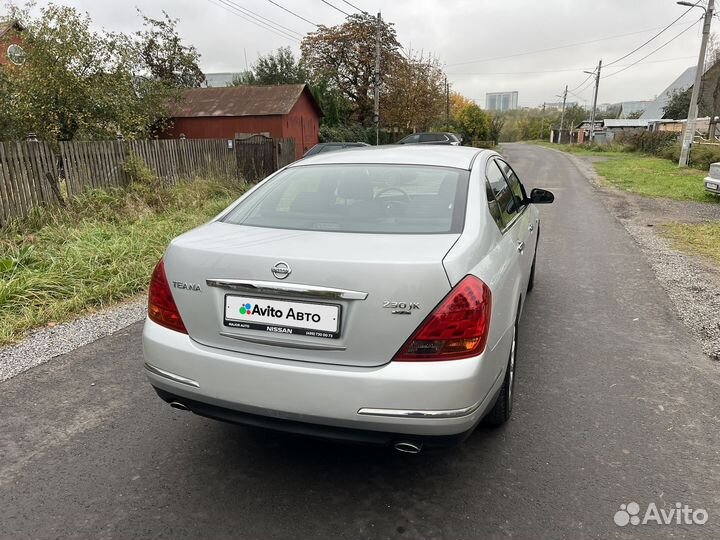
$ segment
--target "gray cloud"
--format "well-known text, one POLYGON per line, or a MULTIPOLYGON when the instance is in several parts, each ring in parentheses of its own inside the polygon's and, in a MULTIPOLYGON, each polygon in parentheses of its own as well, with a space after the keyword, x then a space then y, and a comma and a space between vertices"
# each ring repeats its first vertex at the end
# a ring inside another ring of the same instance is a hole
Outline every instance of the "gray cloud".
MULTIPOLYGON (((537 105, 545 101, 554 101, 565 85, 576 87, 587 77, 581 70, 592 69, 600 58, 607 64, 639 45, 686 10, 671 0, 548 0, 543 2, 526 0, 398 0, 388 1, 352 0, 353 4, 372 13, 381 10, 384 18, 395 23, 399 39, 404 47, 434 53, 445 64, 453 88, 483 105, 485 92, 509 90, 519 90, 520 105, 537 105), (657 30, 556 50, 473 63, 460 63, 535 51, 652 29, 657 30)), ((201 66, 206 72, 242 70, 246 54, 250 64, 259 56, 284 45, 299 50, 297 42, 262 29, 221 7, 219 0, 69 0, 57 0, 88 12, 97 25, 113 30, 132 31, 141 24, 133 6, 152 16, 158 16, 163 9, 179 20, 179 28, 185 40, 195 45, 202 54, 201 66)), ((639 65, 601 82, 599 102, 651 99, 687 67, 694 64, 699 46, 700 23, 639 65)), ((319 24, 331 25, 341 23, 344 16, 318 0, 276 0, 282 5, 319 24)), ((232 0, 238 4, 301 34, 314 28, 264 0, 232 0)), ((702 15, 701 9, 694 9, 678 23, 641 51, 605 71, 609 74, 639 59, 677 34, 702 15)), ((580 101, 592 99, 589 88, 571 99, 580 101)), ((350 13, 352 8, 340 0, 329 0, 350 13)))

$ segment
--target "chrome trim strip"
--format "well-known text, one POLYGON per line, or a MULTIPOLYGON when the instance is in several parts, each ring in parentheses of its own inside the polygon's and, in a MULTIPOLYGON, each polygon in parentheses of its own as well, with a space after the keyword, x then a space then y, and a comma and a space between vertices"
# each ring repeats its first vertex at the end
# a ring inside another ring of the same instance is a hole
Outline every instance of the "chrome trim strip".
POLYGON ((439 410, 410 410, 394 409, 360 408, 356 414, 360 415, 405 418, 418 418, 427 419, 450 418, 456 418, 469 415, 476 411, 481 406, 481 400, 472 405, 461 409, 439 410))
POLYGON ((218 332, 221 336, 248 342, 276 346, 281 347, 296 348, 310 350, 335 350, 337 351, 346 350, 345 346, 334 345, 318 343, 310 343, 294 340, 286 340, 288 339, 278 340, 276 337, 270 338, 234 334, 226 332, 218 332))
POLYGON ((217 287, 230 289, 248 293, 278 295, 287 294, 289 293, 308 297, 328 299, 364 300, 368 297, 368 293, 357 291, 299 284, 249 280, 215 278, 206 280, 206 284, 211 287, 217 287))
POLYGON ((165 378, 174 382, 197 388, 201 388, 200 387, 199 383, 191 379, 177 375, 167 371, 161 369, 146 362, 144 364, 144 368, 150 372, 158 376, 165 378))

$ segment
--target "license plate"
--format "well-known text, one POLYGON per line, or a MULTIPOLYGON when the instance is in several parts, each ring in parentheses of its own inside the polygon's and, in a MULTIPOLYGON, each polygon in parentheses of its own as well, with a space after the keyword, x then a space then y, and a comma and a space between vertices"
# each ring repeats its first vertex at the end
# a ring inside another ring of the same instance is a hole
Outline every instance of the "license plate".
POLYGON ((708 182, 706 182, 705 185, 706 188, 712 190, 718 190, 720 187, 720 185, 715 184, 708 182))
POLYGON ((299 335, 334 339, 339 337, 341 306, 331 304, 319 304, 307 302, 289 301, 245 296, 225 295, 224 324, 229 327, 247 329, 259 330, 272 333, 291 335, 299 335))

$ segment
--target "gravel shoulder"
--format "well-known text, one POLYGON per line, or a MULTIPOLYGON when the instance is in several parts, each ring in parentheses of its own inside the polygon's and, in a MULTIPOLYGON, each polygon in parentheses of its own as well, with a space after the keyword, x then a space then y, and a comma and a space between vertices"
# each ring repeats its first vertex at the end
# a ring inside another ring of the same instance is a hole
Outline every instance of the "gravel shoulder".
POLYGON ((588 156, 577 156, 560 152, 572 161, 585 178, 594 186, 602 202, 634 239, 643 251, 662 286, 666 291, 674 304, 680 317, 702 344, 704 352, 713 360, 720 361, 720 269, 702 257, 695 257, 673 249, 669 241, 657 231, 657 226, 670 222, 697 223, 720 220, 720 205, 646 197, 626 192, 604 183, 592 164, 607 158, 588 156))
POLYGON ((144 318, 146 311, 146 295, 139 295, 127 301, 107 309, 74 319, 68 322, 58 324, 52 328, 46 327, 32 331, 21 343, 0 347, 0 383, 25 371, 78 348, 122 329, 144 318))

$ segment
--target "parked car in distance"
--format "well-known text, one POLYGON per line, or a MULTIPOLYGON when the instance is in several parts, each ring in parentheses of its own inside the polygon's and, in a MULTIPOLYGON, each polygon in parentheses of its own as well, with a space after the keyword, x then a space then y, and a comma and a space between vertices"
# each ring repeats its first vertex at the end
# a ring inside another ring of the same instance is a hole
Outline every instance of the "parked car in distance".
POLYGON ((327 142, 323 143, 318 143, 307 151, 302 157, 307 157, 321 153, 329 152, 343 149, 361 147, 367 147, 371 145, 363 142, 327 142))
POLYGON ((709 175, 704 178, 704 185, 705 191, 720 196, 720 163, 712 163, 710 167, 709 175))
POLYGON ((462 142, 461 138, 457 134, 446 132, 429 132, 427 133, 415 133, 407 136, 396 143, 399 144, 418 144, 441 145, 447 145, 460 146, 462 142))
POLYGON ((174 407, 217 419, 308 435, 391 446, 399 451, 417 453, 424 446, 442 446, 464 440, 483 418, 492 426, 507 422, 513 407, 519 321, 528 291, 533 288, 541 222, 535 203, 551 203, 551 192, 535 188, 529 195, 510 165, 498 153, 482 149, 408 145, 325 153, 298 161, 265 179, 212 221, 173 239, 152 275, 143 341, 146 374, 160 397, 174 407))

